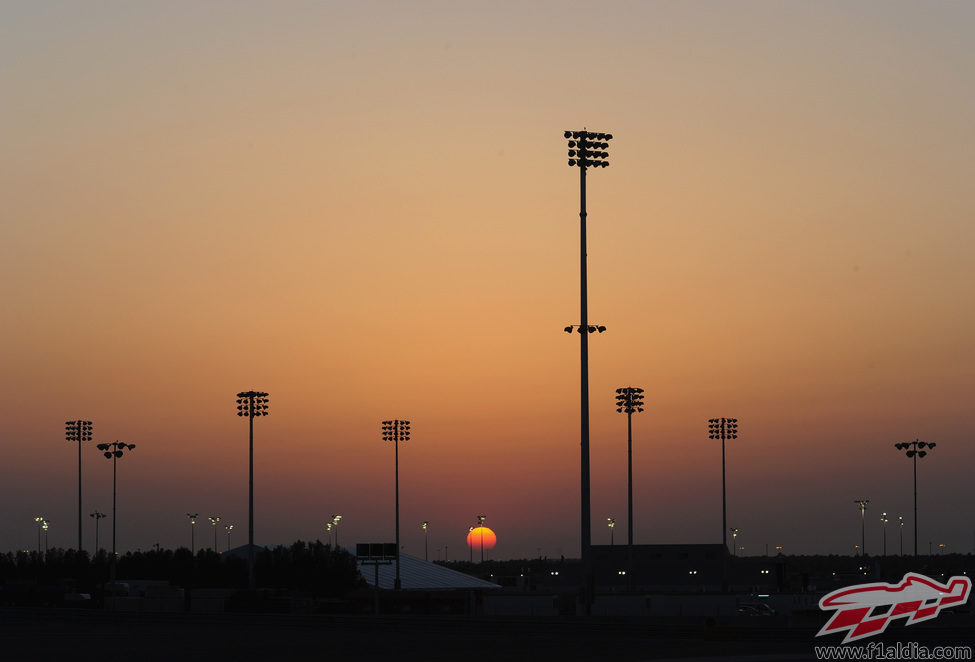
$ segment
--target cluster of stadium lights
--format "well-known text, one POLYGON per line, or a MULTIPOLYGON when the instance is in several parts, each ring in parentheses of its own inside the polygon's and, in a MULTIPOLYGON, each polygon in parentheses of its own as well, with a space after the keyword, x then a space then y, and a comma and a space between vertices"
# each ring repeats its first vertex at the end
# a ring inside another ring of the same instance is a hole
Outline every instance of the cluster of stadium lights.
MULTIPOLYGON (((606 331, 606 327, 601 325, 587 325, 587 331, 591 334, 597 332, 602 333, 606 331)), ((571 333, 574 328, 577 332, 581 334, 582 332, 582 325, 569 325, 564 328, 564 332, 571 333)))
POLYGON ((131 450, 135 448, 135 444, 115 441, 111 443, 102 443, 97 445, 97 449, 103 451, 105 457, 110 459, 122 457, 125 450, 131 450))
POLYGON ((612 134, 583 131, 568 131, 564 131, 564 136, 568 141, 568 166, 585 168, 592 167, 607 167, 610 163, 606 160, 609 153, 605 151, 609 146, 607 141, 613 138, 612 134))
POLYGON ((382 422, 382 433, 384 441, 408 441, 410 437, 410 421, 406 420, 387 420, 382 422))
POLYGON ((255 417, 268 415, 268 393, 264 392, 249 391, 237 393, 237 404, 238 416, 245 417, 243 416, 255 417))
POLYGON ((897 443, 893 446, 899 450, 905 450, 907 458, 912 458, 916 455, 919 459, 925 457, 928 451, 920 450, 926 448, 933 449, 936 445, 936 443, 919 441, 916 440, 912 442, 897 443))
POLYGON ((70 442, 78 442, 91 441, 92 437, 92 421, 87 421, 78 420, 74 421, 65 421, 65 432, 66 440, 70 442))
POLYGON ((734 418, 717 418, 713 419, 709 419, 709 439, 736 439, 738 430, 738 419, 734 418))
POLYGON ((630 414, 644 411, 643 407, 644 391, 642 388, 632 387, 623 387, 616 389, 617 397, 617 412, 630 414))

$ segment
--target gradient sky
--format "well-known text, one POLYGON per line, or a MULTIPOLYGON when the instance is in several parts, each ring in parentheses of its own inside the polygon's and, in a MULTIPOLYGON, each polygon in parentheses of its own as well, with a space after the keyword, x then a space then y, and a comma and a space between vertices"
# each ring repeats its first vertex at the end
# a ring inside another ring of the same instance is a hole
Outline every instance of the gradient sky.
MULTIPOLYGON (((342 544, 393 539, 393 448, 381 441, 381 419, 410 418, 413 438, 399 449, 404 551, 423 556, 422 520, 430 520, 430 549, 464 557, 464 535, 479 513, 498 534, 497 557, 579 555, 579 340, 561 329, 578 321, 578 172, 566 166, 564 128, 612 131, 610 166, 589 176, 590 319, 610 329, 591 339, 593 540, 607 544, 606 516, 617 518, 616 539, 626 540, 626 420, 614 410, 616 386, 645 387, 647 411, 634 417, 636 543, 718 542, 721 527, 720 444, 707 438, 708 417, 738 417, 741 437, 728 445, 728 517, 748 555, 779 544, 790 553, 850 553, 861 538, 857 498, 867 498, 867 552, 881 550, 880 513, 906 516, 905 551, 912 546, 911 464, 892 444, 917 438, 939 444, 919 465, 920 544, 973 551, 975 340, 975 195, 975 49, 971 37, 975 8, 970 2, 228 2, 4 2, 0 8, 0 371, 0 550, 36 547, 35 515, 49 518, 51 546, 76 545, 77 455, 63 437, 64 420, 90 418, 97 442, 121 440, 138 446, 119 462, 119 549, 189 545, 188 511, 234 523, 234 545, 247 540, 247 425, 235 415, 235 393, 252 388, 271 392, 271 416, 256 422, 256 543, 323 538, 327 516, 340 512, 342 544)), ((85 546, 95 542, 90 511, 111 512, 111 464, 91 446, 84 448, 85 546)), ((213 538, 201 525, 197 546, 213 538)))

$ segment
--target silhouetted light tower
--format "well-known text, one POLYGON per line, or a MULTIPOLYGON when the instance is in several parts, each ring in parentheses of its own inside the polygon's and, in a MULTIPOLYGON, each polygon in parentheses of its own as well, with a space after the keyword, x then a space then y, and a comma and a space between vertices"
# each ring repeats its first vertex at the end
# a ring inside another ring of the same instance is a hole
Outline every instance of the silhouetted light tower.
POLYGON ((861 537, 860 554, 865 557, 865 511, 869 502, 869 499, 860 499, 853 501, 858 504, 861 512, 861 537))
POLYGON ((899 539, 899 555, 903 557, 903 534, 904 520, 903 516, 898 516, 898 521, 900 534, 899 539))
POLYGON ((81 450, 82 442, 91 441, 92 437, 92 422, 83 420, 65 421, 65 437, 68 442, 76 442, 78 446, 78 548, 79 553, 83 548, 82 531, 82 461, 81 450))
POLYGON ((112 556, 112 571, 114 580, 114 573, 116 554, 116 532, 117 510, 117 460, 123 456, 124 452, 134 450, 135 445, 117 441, 114 442, 97 444, 97 449, 103 452, 105 457, 112 460, 113 468, 113 491, 112 556))
POLYGON ((580 178, 580 323, 578 327, 581 341, 580 346, 581 447, 581 549, 582 571, 581 591, 582 602, 586 615, 590 615, 594 594, 591 542, 589 419, 588 335, 595 330, 604 331, 606 327, 591 327, 588 319, 586 223, 587 219, 586 196, 586 176, 589 168, 603 168, 608 166, 608 141, 614 137, 608 133, 591 132, 585 129, 580 131, 566 130, 563 137, 568 140, 568 166, 579 168, 580 178), (581 333, 584 328, 589 333, 581 333))
POLYGON ((227 538, 227 552, 229 552, 231 548, 231 533, 234 527, 234 524, 228 524, 224 526, 226 532, 227 538))
POLYGON ((335 548, 338 549, 339 548, 338 529, 339 524, 342 518, 342 514, 333 514, 331 521, 331 527, 334 532, 334 540, 335 548))
POLYGON ((632 449, 632 413, 643 412, 643 389, 634 387, 622 387, 616 389, 617 397, 617 412, 627 414, 627 432, 628 468, 627 488, 628 494, 628 546, 627 553, 628 565, 627 572, 628 582, 632 582, 633 568, 632 556, 633 548, 633 512, 632 449))
POLYGON ((911 442, 895 443, 895 448, 905 451, 907 457, 913 459, 914 495, 914 557, 918 557, 917 543, 918 539, 917 502, 917 459, 925 457, 927 453, 935 447, 936 443, 929 443, 916 440, 911 442), (926 448, 930 449, 928 451, 922 450, 926 448))
POLYGON ((614 531, 616 523, 615 518, 609 517, 611 518, 607 518, 608 527, 610 531, 611 545, 612 547, 614 544, 614 531))
POLYGON ((248 588, 253 591, 256 587, 256 582, 254 566, 254 506, 253 502, 254 482, 254 461, 253 457, 254 417, 268 416, 268 392, 246 391, 237 394, 237 415, 241 417, 247 417, 249 424, 249 483, 248 546, 248 588))
POLYGON ((428 561, 428 529, 429 521, 422 521, 421 525, 424 535, 424 540, 425 558, 424 556, 425 561, 428 561))
POLYGON ((95 554, 97 554, 99 550, 99 534, 98 530, 99 528, 98 524, 100 519, 107 517, 107 515, 96 510, 96 511, 90 514, 90 517, 95 519, 95 554))
MULTIPOLYGON (((469 535, 468 541, 469 539, 469 559, 470 563, 473 563, 473 537, 469 535)), ((469 534, 474 531, 475 526, 469 526, 469 534)))
POLYGON ((218 553, 217 542, 217 527, 222 518, 218 515, 214 516, 211 516, 208 518, 213 528, 214 538, 213 552, 218 553))
POLYGON ((187 517, 189 518, 191 534, 191 555, 195 555, 195 524, 199 514, 194 514, 186 513, 187 517))
MULTIPOLYGON (((48 527, 48 523, 46 519, 42 516, 38 516, 33 519, 37 525, 37 543, 38 557, 41 558, 41 536, 42 530, 46 531, 48 527)), ((46 551, 46 544, 45 546, 45 553, 46 551)))
POLYGON ((741 529, 732 526, 729 530, 733 537, 733 556, 737 556, 738 547, 736 542, 737 536, 741 529))
POLYGON ((482 529, 479 536, 480 542, 480 549, 481 563, 485 562, 484 561, 484 539, 483 524, 487 516, 482 515, 478 515, 477 518, 478 523, 476 528, 482 529))
POLYGON ((390 441, 394 443, 395 465, 395 523, 396 565, 394 585, 394 590, 400 590, 401 586, 400 565, 400 537, 399 514, 398 467, 398 441, 408 441, 410 437, 410 421, 395 419, 382 421, 382 437, 384 441, 390 441))
POLYGON ((329 545, 333 545, 332 538, 332 528, 333 526, 331 521, 326 523, 326 532, 328 540, 329 545))
POLYGON ((736 439, 738 435, 738 419, 734 418, 715 418, 709 420, 709 439, 721 439, 722 443, 722 538, 725 548, 727 548, 727 537, 726 502, 726 473, 725 450, 725 443, 727 439, 736 439))
POLYGON ((883 512, 881 516, 882 527, 883 531, 883 557, 886 557, 887 539, 886 528, 888 521, 887 513, 883 512))

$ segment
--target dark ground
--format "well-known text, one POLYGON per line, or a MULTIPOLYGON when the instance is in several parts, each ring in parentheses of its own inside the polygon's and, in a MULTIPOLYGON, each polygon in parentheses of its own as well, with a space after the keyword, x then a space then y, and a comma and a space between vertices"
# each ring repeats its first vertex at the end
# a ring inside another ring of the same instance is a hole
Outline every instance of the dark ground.
MULTIPOLYGON (((763 660, 789 660, 812 659, 814 644, 837 644, 839 640, 814 639, 815 630, 762 627, 668 629, 643 623, 574 619, 508 619, 452 617, 370 617, 295 615, 209 614, 146 614, 64 609, 0 609, 0 661, 9 662, 24 660, 162 660, 218 662, 244 660, 349 660, 506 661, 647 660, 677 658, 713 658, 763 660)), ((883 638, 892 641, 915 639, 929 645, 972 644, 975 634, 969 627, 926 631, 919 629, 891 631, 883 638)))

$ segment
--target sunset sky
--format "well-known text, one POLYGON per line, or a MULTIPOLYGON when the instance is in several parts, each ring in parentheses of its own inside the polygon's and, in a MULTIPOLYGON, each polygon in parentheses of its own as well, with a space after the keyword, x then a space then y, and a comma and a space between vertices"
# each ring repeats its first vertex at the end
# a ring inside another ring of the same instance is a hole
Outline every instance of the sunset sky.
MULTIPOLYGON (((189 546, 188 511, 234 523, 233 545, 247 541, 247 426, 234 409, 238 390, 269 391, 271 415, 255 422, 256 543, 321 539, 330 514, 341 513, 340 543, 392 541, 394 533, 393 448, 380 437, 382 419, 411 419, 412 439, 399 448, 403 551, 423 556, 422 520, 429 521, 430 556, 447 544, 449 558, 466 557, 465 536, 479 514, 499 536, 492 557, 579 555, 579 346, 562 328, 579 321, 579 176, 566 162, 565 128, 610 131, 610 166, 589 176, 589 319, 609 328, 590 340, 593 542, 608 544, 607 516, 617 518, 616 542, 626 539, 626 419, 614 409, 617 386, 644 387, 647 411, 633 417, 636 543, 720 542, 721 444, 707 438, 709 417, 738 417, 741 437, 728 444, 728 520, 747 556, 781 544, 787 553, 852 553, 860 538, 859 498, 867 498, 867 552, 881 551, 880 513, 889 513, 888 551, 897 550, 896 517, 905 516, 904 551, 913 549, 911 463, 892 444, 917 438, 939 444, 919 465, 920 545, 971 553, 975 544, 975 295, 975 122, 975 4, 968 2, 312 2, 204 2, 5 2, 0 7, 0 440, 0 551, 36 548, 35 516, 50 519, 50 546, 76 546, 77 449, 64 440, 64 420, 92 419, 95 441, 83 449, 85 547, 94 547, 93 510, 111 513, 112 470, 93 443, 121 440, 138 446, 118 463, 118 549, 189 546)), ((212 528, 200 524, 195 544, 212 545, 212 528)), ((100 543, 110 546, 111 518, 100 524, 100 543)))

